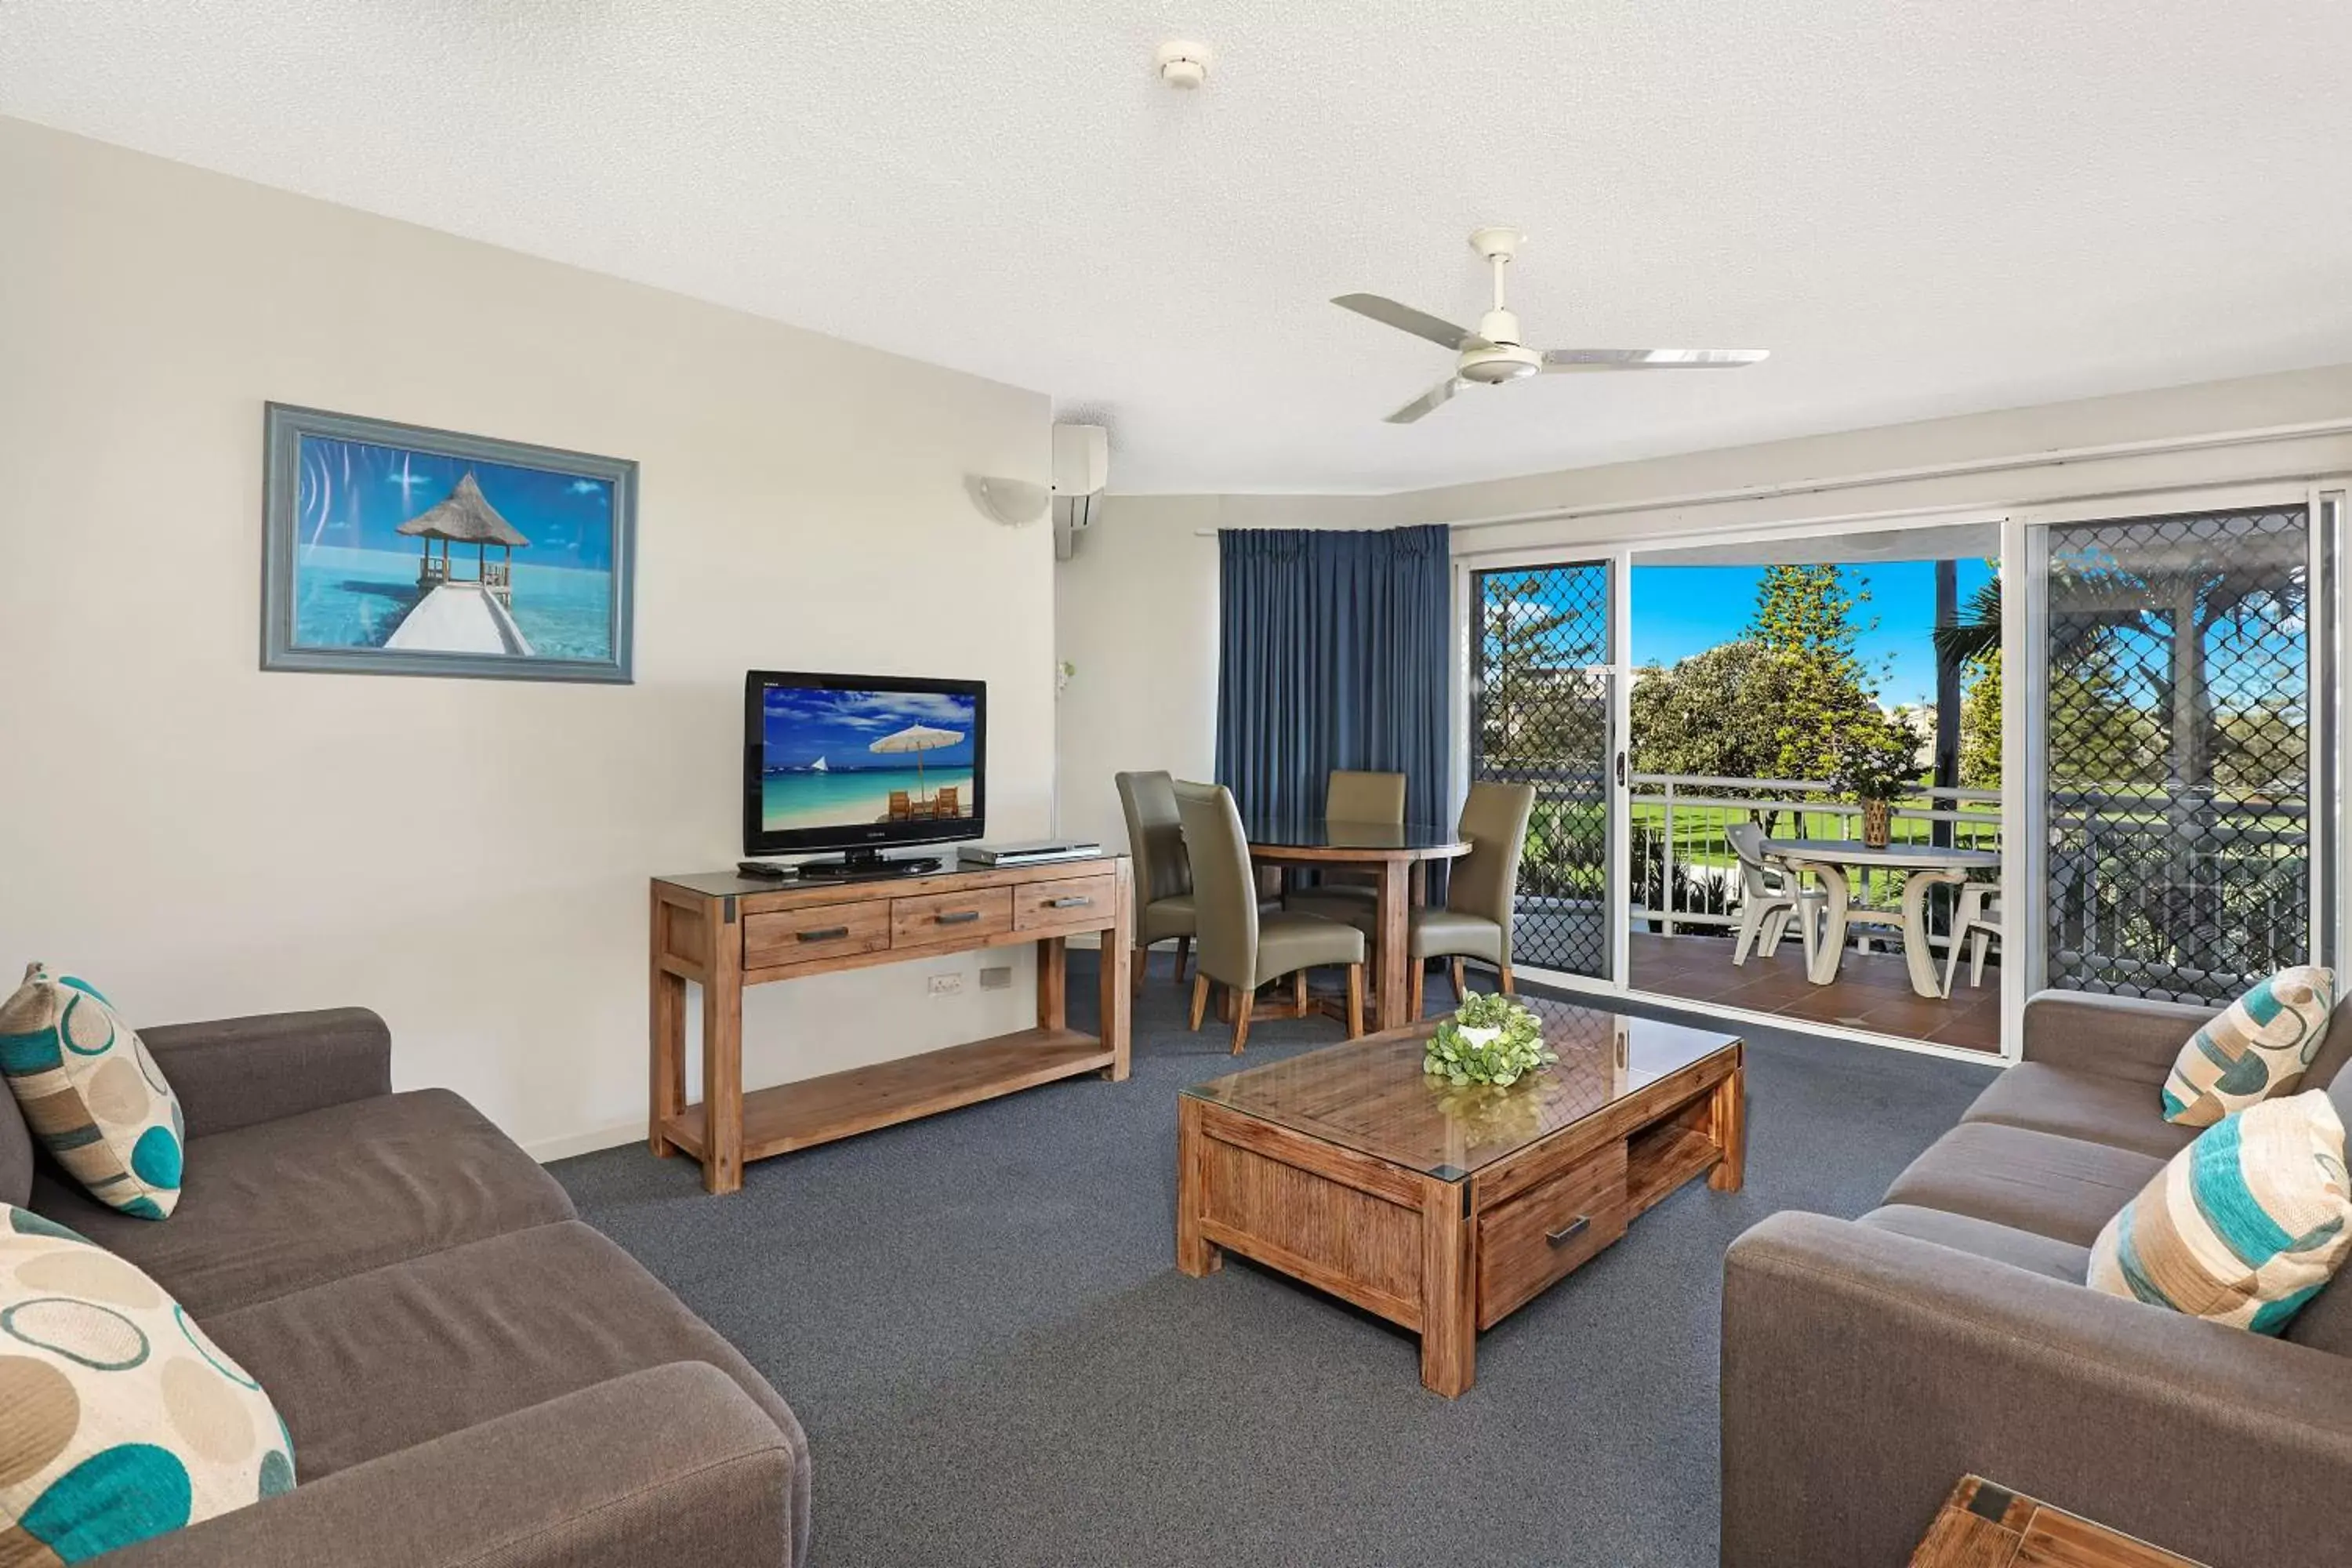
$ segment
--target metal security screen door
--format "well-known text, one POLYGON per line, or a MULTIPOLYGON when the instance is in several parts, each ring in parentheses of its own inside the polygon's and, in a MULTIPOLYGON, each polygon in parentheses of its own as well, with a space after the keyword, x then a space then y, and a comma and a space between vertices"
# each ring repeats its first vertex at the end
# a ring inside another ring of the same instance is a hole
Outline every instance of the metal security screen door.
POLYGON ((2306 507, 2295 504, 2049 525, 2040 551, 2041 752, 2046 832, 2041 879, 2042 982, 2056 988, 2223 1003, 2282 966, 2326 960, 2314 916, 2326 874, 2314 835, 2315 731, 2326 641, 2315 628, 2314 574, 2328 570, 2306 507))
POLYGON ((1519 873, 1512 954, 1514 963, 1605 980, 1613 979, 1616 896, 1611 871, 1613 737, 1612 649, 1612 566, 1608 563, 1572 563, 1474 571, 1469 581, 1469 773, 1471 780, 1532 784, 1537 796, 1519 873))

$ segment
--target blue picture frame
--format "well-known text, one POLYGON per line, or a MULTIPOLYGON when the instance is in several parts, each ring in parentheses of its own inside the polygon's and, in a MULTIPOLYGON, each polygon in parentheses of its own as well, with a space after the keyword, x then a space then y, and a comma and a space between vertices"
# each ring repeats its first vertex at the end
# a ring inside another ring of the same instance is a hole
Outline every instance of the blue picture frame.
POLYGON ((633 599, 637 464, 626 460, 272 403, 266 406, 261 668, 274 670, 619 683, 633 682, 633 599))

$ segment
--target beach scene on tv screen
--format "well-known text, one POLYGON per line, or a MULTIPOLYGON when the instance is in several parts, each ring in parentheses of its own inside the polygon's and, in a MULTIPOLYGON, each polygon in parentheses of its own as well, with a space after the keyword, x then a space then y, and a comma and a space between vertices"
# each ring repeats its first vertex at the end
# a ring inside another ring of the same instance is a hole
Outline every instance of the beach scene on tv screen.
POLYGON ((977 698, 945 692, 887 692, 769 686, 762 696, 761 823, 768 831, 884 823, 933 823, 972 816, 977 698))

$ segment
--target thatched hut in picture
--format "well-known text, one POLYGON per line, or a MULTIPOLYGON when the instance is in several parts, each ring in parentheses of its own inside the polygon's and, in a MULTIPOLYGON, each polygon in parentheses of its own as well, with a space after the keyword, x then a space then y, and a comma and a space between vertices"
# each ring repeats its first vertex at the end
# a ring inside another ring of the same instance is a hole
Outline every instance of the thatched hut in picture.
POLYGON ((474 543, 477 547, 477 583, 505 605, 511 605, 511 551, 528 546, 530 542, 502 517, 484 496, 471 470, 467 470, 444 500, 398 526, 399 534, 424 539, 424 551, 418 581, 420 595, 451 580, 449 544, 474 543), (487 560, 487 547, 493 542, 501 546, 501 561, 493 564, 487 560), (432 545, 436 539, 442 542, 437 560, 432 545))

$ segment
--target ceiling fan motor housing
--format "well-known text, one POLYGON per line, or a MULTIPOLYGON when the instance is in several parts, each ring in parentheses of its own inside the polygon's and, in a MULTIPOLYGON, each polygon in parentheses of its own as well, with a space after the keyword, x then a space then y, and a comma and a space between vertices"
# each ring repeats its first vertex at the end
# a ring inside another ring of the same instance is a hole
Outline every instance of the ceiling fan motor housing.
POLYGON ((1520 345, 1520 330, 1515 313, 1498 307, 1481 317, 1477 336, 1484 341, 1464 349, 1458 361, 1457 374, 1470 381, 1491 384, 1517 379, 1540 371, 1541 354, 1520 345))

